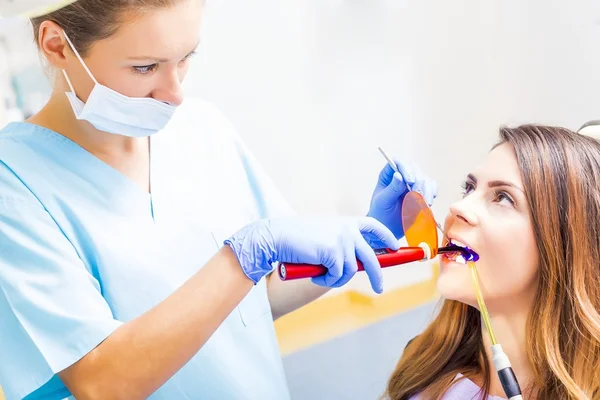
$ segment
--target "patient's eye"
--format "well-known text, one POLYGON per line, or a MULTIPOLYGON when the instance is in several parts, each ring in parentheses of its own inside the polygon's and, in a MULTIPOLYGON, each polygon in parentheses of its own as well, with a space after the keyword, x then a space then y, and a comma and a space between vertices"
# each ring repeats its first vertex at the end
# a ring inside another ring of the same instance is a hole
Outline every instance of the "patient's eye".
POLYGON ((469 194, 474 190, 475 190, 475 186, 474 183, 469 180, 465 180, 461 185, 461 186, 463 190, 462 192, 463 196, 464 197, 469 194))

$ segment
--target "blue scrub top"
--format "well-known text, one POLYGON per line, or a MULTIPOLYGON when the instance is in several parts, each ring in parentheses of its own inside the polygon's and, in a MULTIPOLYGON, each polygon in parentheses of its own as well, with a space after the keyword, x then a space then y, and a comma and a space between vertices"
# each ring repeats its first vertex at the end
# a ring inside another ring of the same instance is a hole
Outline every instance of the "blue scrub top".
MULTIPOLYGON (((241 142, 230 124, 214 106, 196 99, 186 99, 166 128, 151 138, 151 195, 114 169, 58 133, 28 123, 12 123, 0 132, 0 382, 8 399, 63 399, 71 395, 56 374, 82 358, 122 324, 139 316, 165 299, 203 266, 229 236, 243 226, 261 217, 290 214, 291 210, 241 142)), ((289 397, 264 280, 253 288, 194 358, 153 395, 150 399, 285 400, 289 397)))

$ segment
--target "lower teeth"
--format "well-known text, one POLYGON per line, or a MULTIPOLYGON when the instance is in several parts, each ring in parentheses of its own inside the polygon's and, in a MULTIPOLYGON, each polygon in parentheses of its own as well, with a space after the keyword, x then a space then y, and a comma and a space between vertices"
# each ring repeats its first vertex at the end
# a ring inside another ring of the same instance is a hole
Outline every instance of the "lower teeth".
POLYGON ((463 255, 459 253, 451 253, 446 256, 449 260, 455 262, 467 265, 467 262, 463 255))

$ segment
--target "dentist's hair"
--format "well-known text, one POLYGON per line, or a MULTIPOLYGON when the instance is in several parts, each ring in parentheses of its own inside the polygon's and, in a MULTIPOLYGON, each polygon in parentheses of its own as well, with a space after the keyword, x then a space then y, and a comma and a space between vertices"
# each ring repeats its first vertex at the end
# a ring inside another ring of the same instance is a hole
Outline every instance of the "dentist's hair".
MULTIPOLYGON (((514 148, 523 181, 539 255, 539 281, 537 293, 527 326, 527 342, 528 356, 534 375, 533 392, 537 399, 600 399, 600 144, 597 140, 557 127, 527 125, 516 128, 500 128, 500 144, 507 143, 514 148)), ((440 399, 453 384, 458 373, 466 377, 483 376, 485 380, 482 388, 481 399, 489 394, 491 373, 483 342, 480 312, 474 308, 454 300, 445 300, 438 315, 422 334, 409 343, 389 381, 384 398, 392 400, 406 400, 419 392, 426 399, 440 399)))
POLYGON ((31 19, 35 42, 39 44, 39 35, 40 25, 45 21, 51 20, 64 29, 75 47, 83 57, 95 42, 109 37, 116 33, 119 28, 125 21, 125 16, 139 14, 161 8, 167 8, 188 0, 78 0, 73 3, 51 13, 31 19))

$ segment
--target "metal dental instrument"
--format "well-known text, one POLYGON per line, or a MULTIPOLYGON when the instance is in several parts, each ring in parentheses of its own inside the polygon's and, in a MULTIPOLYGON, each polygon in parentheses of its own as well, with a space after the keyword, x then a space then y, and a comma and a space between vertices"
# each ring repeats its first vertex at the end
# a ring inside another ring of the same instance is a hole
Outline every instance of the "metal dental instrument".
MULTIPOLYGON (((383 156, 387 161, 390 166, 396 172, 400 174, 401 174, 396 164, 395 163, 380 146, 378 149, 383 156)), ((437 228, 441 231, 445 238, 449 240, 444 231, 438 222, 436 220, 435 224, 436 223, 437 228)), ((408 191, 412 190, 411 189, 409 185, 405 182, 408 191)))

